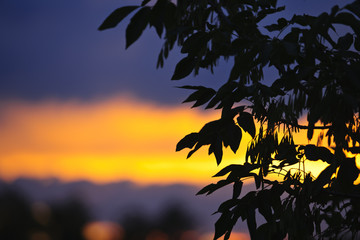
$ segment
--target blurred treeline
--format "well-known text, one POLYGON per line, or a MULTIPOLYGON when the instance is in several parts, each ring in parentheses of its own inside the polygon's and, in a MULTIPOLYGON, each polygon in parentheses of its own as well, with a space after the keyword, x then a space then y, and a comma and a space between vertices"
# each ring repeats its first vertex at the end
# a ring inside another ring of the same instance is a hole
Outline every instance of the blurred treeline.
POLYGON ((199 238, 195 231, 196 226, 194 218, 191 215, 180 203, 172 203, 167 205, 155 216, 150 216, 139 209, 130 209, 124 213, 119 213, 119 221, 111 224, 117 228, 112 228, 112 232, 104 227, 105 225, 98 224, 94 226, 95 219, 90 216, 90 212, 79 198, 70 198, 64 201, 54 203, 36 202, 31 202, 20 192, 12 187, 8 187, 0 193, 0 239, 3 240, 108 240, 197 240, 199 238))

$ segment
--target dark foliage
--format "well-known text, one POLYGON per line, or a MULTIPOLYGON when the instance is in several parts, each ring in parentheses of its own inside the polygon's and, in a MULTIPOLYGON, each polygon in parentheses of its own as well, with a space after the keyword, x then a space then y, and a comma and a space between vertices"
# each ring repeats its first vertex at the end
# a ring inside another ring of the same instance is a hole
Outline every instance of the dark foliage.
POLYGON ((0 194, 0 239, 8 240, 19 239, 49 239, 60 240, 64 239, 71 240, 84 240, 82 231, 86 223, 90 220, 87 211, 82 204, 76 200, 72 200, 54 205, 52 205, 45 203, 31 203, 18 191, 7 186, 0 194))
POLYGON ((159 239, 179 240, 183 239, 183 234, 188 231, 194 231, 196 223, 193 217, 181 204, 177 203, 173 203, 167 206, 164 206, 163 210, 156 216, 149 216, 142 211, 134 210, 124 215, 120 223, 124 228, 125 231, 124 240, 141 240, 146 239, 151 237, 148 236, 165 236, 159 239))
MULTIPOLYGON (((197 75, 201 68, 213 71, 221 58, 233 65, 229 76, 217 91, 205 86, 184 86, 194 92, 184 102, 195 102, 193 107, 203 106, 207 109, 221 109, 221 118, 208 123, 199 131, 186 136, 177 144, 177 150, 190 149, 188 157, 202 147, 209 146, 209 154, 214 154, 218 164, 222 161, 223 149, 227 147, 236 152, 244 134, 251 134, 252 140, 248 144, 247 152, 239 156, 239 164, 226 167, 214 176, 224 178, 201 189, 199 194, 209 194, 226 185, 233 184, 234 188, 233 196, 218 207, 219 218, 215 225, 215 239, 222 237, 228 239, 234 226, 239 219, 247 222, 252 239, 282 239, 286 236, 290 239, 320 239, 359 238, 360 189, 354 182, 360 174, 353 155, 360 153, 360 123, 359 119, 360 95, 360 0, 344 6, 334 6, 330 12, 324 12, 318 16, 296 15, 289 19, 281 18, 270 24, 263 22, 267 16, 284 10, 285 6, 277 6, 277 0, 197 0, 178 0, 176 4, 169 0, 157 0, 152 7, 145 0, 132 18, 126 32, 127 47, 137 40, 146 26, 153 26, 164 43, 158 58, 158 67, 162 66, 169 53, 177 43, 185 57, 176 65, 172 80, 179 80, 193 73, 197 75), (314 176, 305 164, 310 161, 322 161, 326 164, 319 176, 314 176), (241 195, 243 180, 254 178, 256 190, 241 195), (317 145, 295 141, 296 135, 305 131, 309 140, 318 138, 317 145), (263 73, 269 67, 277 72, 277 79, 272 81, 263 73), (267 221, 259 227, 256 213, 260 214, 267 221)), ((101 26, 101 30, 113 27, 125 16, 124 9, 111 14, 101 26)))

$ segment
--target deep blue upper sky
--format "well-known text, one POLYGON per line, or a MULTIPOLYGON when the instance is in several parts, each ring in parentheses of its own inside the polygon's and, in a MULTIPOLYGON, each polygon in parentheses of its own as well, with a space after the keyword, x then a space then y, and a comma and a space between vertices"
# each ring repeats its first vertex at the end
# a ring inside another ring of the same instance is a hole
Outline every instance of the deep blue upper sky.
MULTIPOLYGON (((71 1, 55 0, 50 1, 46 0, 29 1, 25 0, 2 0, 0 4, 0 27, 1 31, 0 46, 0 99, 22 99, 26 100, 57 99, 89 99, 112 96, 126 92, 145 100, 156 101, 162 103, 179 103, 189 93, 173 87, 192 83, 196 85, 209 80, 213 86, 220 79, 227 79, 229 66, 224 64, 216 70, 214 77, 204 71, 195 79, 189 78, 181 82, 169 81, 177 60, 181 57, 177 51, 173 53, 163 69, 155 70, 156 62, 161 43, 155 34, 153 29, 146 31, 141 39, 125 51, 125 22, 115 29, 99 32, 97 28, 112 10, 123 5, 134 4, 132 0, 75 0, 71 1)), ((352 1, 330 0, 319 0, 315 1, 307 0, 282 0, 279 5, 287 1, 286 15, 291 16, 294 12, 301 13, 317 14, 325 11, 329 11, 333 5, 337 3, 341 6, 352 1)))

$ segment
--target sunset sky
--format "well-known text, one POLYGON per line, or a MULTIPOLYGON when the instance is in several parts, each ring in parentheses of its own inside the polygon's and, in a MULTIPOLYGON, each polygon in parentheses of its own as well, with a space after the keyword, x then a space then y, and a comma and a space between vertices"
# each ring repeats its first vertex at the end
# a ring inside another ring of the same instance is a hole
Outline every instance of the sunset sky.
MULTIPOLYGON (((217 180, 210 178, 222 168, 232 163, 242 163, 250 135, 244 134, 237 156, 228 149, 224 152, 223 162, 217 167, 214 155, 208 156, 207 147, 199 150, 190 159, 186 159, 188 151, 175 152, 176 143, 187 134, 199 131, 204 124, 220 117, 219 112, 214 110, 192 109, 190 104, 180 104, 191 92, 176 87, 187 85, 203 85, 217 89, 228 77, 232 63, 221 62, 213 75, 203 70, 196 78, 190 76, 180 81, 170 81, 175 65, 182 57, 178 48, 171 53, 163 69, 156 70, 157 57, 162 45, 153 29, 145 31, 142 38, 125 51, 125 30, 129 17, 116 28, 100 32, 96 29, 112 11, 121 6, 139 4, 139 0, 75 0, 71 1, 57 0, 1 0, 0 8, 0 182, 16 183, 17 179, 22 178, 42 180, 52 178, 54 187, 58 181, 66 184, 84 180, 99 186, 116 182, 129 181, 129 202, 137 199, 138 191, 149 189, 154 185, 187 184, 198 189, 217 180)), ((332 0, 279 0, 278 5, 286 4, 286 11, 280 16, 289 18, 295 13, 299 14, 306 13, 316 15, 331 8, 335 4, 342 6, 352 1, 332 0)), ((191 195, 192 202, 206 209, 204 216, 209 216, 219 203, 206 205, 205 200, 194 197, 196 190, 191 195)), ((240 232, 235 233, 234 239, 249 239, 245 223, 241 223, 240 232)), ((138 196, 147 196, 147 200, 141 199, 145 204, 153 204, 154 198, 160 204, 158 192, 138 196)), ((317 162, 312 162, 307 165, 316 176, 325 165, 317 162)), ((90 237, 97 228, 106 229, 101 222, 85 229, 90 237)), ((306 144, 306 132, 301 132, 296 138, 306 144)), ((212 239, 212 233, 207 232, 201 240, 212 239)), ((100 200, 94 202, 100 204, 108 195, 100 196, 100 200)), ((268 72, 270 81, 276 77, 272 72, 268 72)), ((254 185, 246 185, 247 192, 254 185)), ((214 221, 209 217, 204 220, 211 221, 211 227, 214 221)))
MULTIPOLYGON (((116 29, 102 32, 97 31, 97 27, 113 9, 134 1, 98 0, 79 0, 68 2, 57 0, 52 1, 40 0, 35 1, 13 0, 0 1, 0 28, 2 32, 0 45, 0 179, 13 180, 19 177, 44 178, 54 177, 64 181, 87 180, 102 183, 123 180, 130 180, 140 184, 150 184, 155 183, 166 184, 178 182, 202 185, 211 181, 210 177, 219 170, 213 156, 208 157, 205 150, 195 154, 191 159, 185 160, 187 151, 175 152, 176 143, 188 133, 199 130, 205 123, 220 117, 216 111, 190 110, 190 105, 180 104, 189 92, 174 87, 189 84, 205 84, 216 87, 227 77, 229 66, 222 63, 213 76, 203 71, 197 79, 190 77, 180 82, 170 82, 170 78, 176 62, 181 56, 176 49, 163 69, 155 70, 156 59, 161 46, 153 31, 147 31, 142 38, 126 51, 124 36, 125 22, 116 29)), ((331 6, 340 1, 293 1, 288 6, 286 14, 290 16, 295 12, 317 13, 329 10, 331 6)), ((241 155, 237 156, 227 151, 222 166, 235 162, 242 161, 241 155)), ((243 143, 240 148, 242 154, 247 145, 243 143)))

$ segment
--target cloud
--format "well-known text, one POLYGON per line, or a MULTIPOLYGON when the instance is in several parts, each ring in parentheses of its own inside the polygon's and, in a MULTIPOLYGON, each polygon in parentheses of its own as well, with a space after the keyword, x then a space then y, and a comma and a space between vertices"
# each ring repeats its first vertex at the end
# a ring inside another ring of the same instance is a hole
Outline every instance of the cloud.
MULTIPOLYGON (((189 132, 197 130, 213 116, 201 112, 191 111, 186 107, 170 107, 179 104, 189 92, 174 87, 193 83, 216 87, 226 79, 231 66, 221 63, 214 76, 205 71, 200 73, 200 77, 192 81, 191 77, 179 82, 169 81, 177 59, 181 57, 177 51, 171 55, 163 70, 155 70, 156 57, 161 45, 153 32, 146 31, 141 39, 125 52, 124 33, 126 22, 120 24, 118 28, 102 32, 97 31, 97 27, 110 12, 120 6, 118 1, 77 0, 70 3, 62 1, 39 1, 32 3, 22 0, 0 2, 0 27, 3 32, 0 42, 0 98, 2 102, 0 129, 0 148, 2 176, 9 179, 19 175, 44 176, 58 175, 61 169, 63 179, 87 178, 97 176, 96 181, 108 181, 120 178, 143 179, 143 181, 159 181, 163 179, 181 181, 191 172, 191 178, 187 181, 202 181, 217 170, 212 160, 185 160, 186 153, 174 153, 176 142, 189 132), (113 97, 130 93, 139 100, 113 97), (22 99, 19 103, 13 99, 22 99), (30 103, 26 100, 37 100, 30 103)), ((313 13, 322 11, 340 1, 319 1, 324 5, 307 1, 291 1, 288 6, 289 12, 311 9, 313 13)), ((196 155, 207 159, 206 152, 203 151, 196 155)), ((134 2, 128 1, 121 4, 129 4, 134 2)), ((237 159, 230 155, 229 159, 237 159)))
MULTIPOLYGON (((194 219, 194 223, 197 223, 197 230, 204 232, 211 232, 213 236, 214 224, 221 214, 213 214, 218 208, 220 203, 228 199, 232 196, 232 187, 226 187, 215 192, 207 196, 202 195, 196 196, 195 193, 199 190, 198 186, 180 184, 168 185, 154 185, 140 186, 131 182, 113 182, 109 184, 96 184, 86 181, 66 183, 62 183, 55 179, 48 179, 39 181, 32 179, 18 179, 7 186, 0 182, 0 193, 9 186, 20 192, 29 202, 38 203, 49 203, 64 202, 72 198, 81 201, 88 209, 94 221, 118 221, 123 219, 128 213, 141 213, 146 217, 150 217, 155 221, 161 214, 166 207, 176 204, 183 207, 194 219)), ((247 232, 246 223, 239 220, 236 226, 236 231, 247 232)), ((254 184, 248 184, 243 187, 243 195, 254 189, 254 184)))
MULTIPOLYGON (((154 29, 147 30, 138 42, 125 51, 125 30, 129 17, 115 29, 100 32, 96 29, 108 15, 115 9, 123 5, 134 4, 134 1, 117 1, 79 0, 67 2, 57 0, 53 1, 39 1, 30 3, 24 0, 0 2, 0 26, 2 33, 0 40, 0 99, 11 99, 42 100, 50 97, 60 99, 68 99, 77 98, 90 100, 99 97, 108 97, 123 93, 130 92, 140 98, 170 104, 176 104, 183 100, 188 92, 173 88, 175 86, 193 84, 197 85, 204 84, 217 88, 222 81, 227 80, 231 68, 231 64, 220 63, 213 76, 204 70, 195 80, 191 76, 180 82, 172 82, 170 79, 176 63, 182 57, 177 49, 171 54, 163 69, 155 70, 157 55, 161 47, 161 42, 156 36, 154 29)), ((332 5, 341 1, 294 1, 286 2, 287 9, 284 15, 291 17, 294 12, 301 13, 305 11, 315 14, 329 10, 332 5)), ((285 3, 279 1, 279 6, 285 3)), ((275 78, 271 75, 268 79, 275 78)))
MULTIPOLYGON (((84 179, 96 182, 108 182, 122 180, 130 180, 142 184, 158 183, 163 184, 179 182, 203 185, 215 181, 209 178, 223 167, 233 163, 243 163, 248 141, 251 140, 249 134, 244 134, 237 155, 233 154, 229 149, 225 150, 222 164, 217 168, 213 154, 208 156, 206 146, 195 153, 190 159, 186 160, 187 150, 175 153, 175 147, 178 141, 191 132, 198 132, 205 123, 219 118, 219 112, 214 110, 202 111, 194 109, 190 110, 188 105, 181 105, 174 107, 167 105, 161 105, 155 102, 144 102, 129 95, 124 95, 116 97, 90 101, 70 100, 66 101, 52 100, 36 102, 16 101, 4 102, 0 104, 0 177, 7 180, 11 180, 22 176, 38 178, 57 177, 65 181, 84 179)), ((316 176, 324 166, 319 163, 311 161, 306 166, 316 176)), ((306 131, 301 131, 296 137, 296 141, 303 144, 307 144, 306 131)))
MULTIPOLYGON (((30 103, 22 101, 3 103, 0 108, 1 115, 0 122, 0 177, 10 180, 22 176, 39 178, 50 177, 58 177, 66 181, 81 179, 87 179, 97 182, 107 182, 115 180, 131 180, 143 184, 150 183, 189 182, 199 184, 207 183, 210 176, 220 169, 216 167, 214 156, 208 157, 205 149, 195 154, 191 159, 186 160, 186 151, 175 153, 175 147, 177 142, 188 133, 198 131, 206 122, 217 119, 220 114, 216 111, 190 111, 187 106, 171 107, 148 102, 142 102, 128 96, 121 96, 104 100, 90 101, 45 101, 34 103, 30 103)), ((228 158, 235 159, 234 155, 229 153, 228 158)), ((242 145, 243 152, 247 145, 242 145)))
MULTIPOLYGON (((133 4, 133 1, 122 2, 110 1, 82 0, 69 2, 57 1, 39 1, 35 4, 30 4, 22 0, 18 1, 4 1, 0 3, 0 27, 3 33, 0 42, 0 79, 0 99, 12 99, 41 100, 49 98, 66 99, 76 98, 89 100, 100 97, 107 97, 129 92, 141 99, 155 101, 168 104, 177 104, 186 98, 187 91, 176 89, 175 86, 189 84, 189 79, 180 83, 170 81, 174 66, 181 56, 177 50, 171 54, 163 69, 156 70, 157 57, 162 45, 161 41, 157 38, 154 29, 145 31, 143 37, 125 52, 125 30, 129 17, 115 29, 101 32, 97 30, 102 21, 115 9, 122 5, 133 4)), ((224 78, 221 69, 215 77, 208 73, 196 80, 196 84, 206 81, 213 84, 224 78)))

